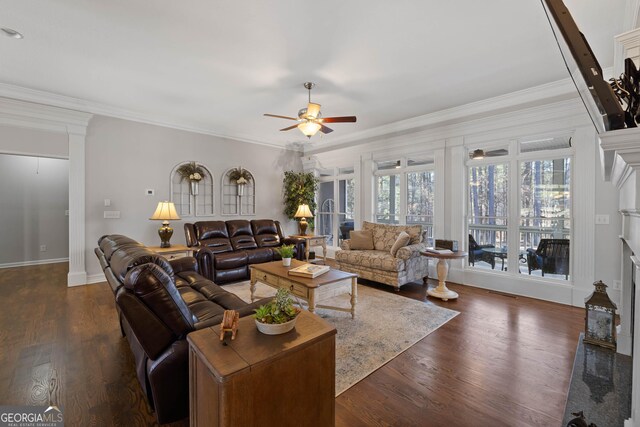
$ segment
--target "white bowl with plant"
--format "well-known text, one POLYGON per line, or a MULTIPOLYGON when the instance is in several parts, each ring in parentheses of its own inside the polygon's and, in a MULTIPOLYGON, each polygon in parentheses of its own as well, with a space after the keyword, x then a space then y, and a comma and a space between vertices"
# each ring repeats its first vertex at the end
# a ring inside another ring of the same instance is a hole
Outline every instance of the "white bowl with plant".
POLYGON ((296 323, 297 317, 301 310, 293 305, 289 290, 281 288, 277 290, 275 298, 270 302, 255 309, 255 320, 258 330, 263 333, 270 335, 276 335, 288 332, 294 328, 296 323))
POLYGON ((283 265, 287 267, 291 265, 291 260, 294 254, 294 245, 283 245, 280 247, 275 249, 281 257, 283 262, 283 265))

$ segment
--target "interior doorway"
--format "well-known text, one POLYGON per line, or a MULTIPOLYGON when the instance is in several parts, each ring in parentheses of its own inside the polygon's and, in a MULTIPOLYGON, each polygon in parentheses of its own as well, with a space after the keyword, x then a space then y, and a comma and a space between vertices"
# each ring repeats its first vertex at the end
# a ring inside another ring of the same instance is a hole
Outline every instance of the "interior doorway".
POLYGON ((69 160, 65 158, 41 157, 26 155, 0 154, 0 236, 0 268, 63 262, 68 262, 69 256, 69 160))

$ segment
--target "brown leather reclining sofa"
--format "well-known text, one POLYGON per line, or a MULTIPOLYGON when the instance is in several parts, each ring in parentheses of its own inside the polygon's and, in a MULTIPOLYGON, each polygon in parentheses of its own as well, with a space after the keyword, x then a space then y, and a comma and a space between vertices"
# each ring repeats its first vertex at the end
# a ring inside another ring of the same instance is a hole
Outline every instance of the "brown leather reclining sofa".
POLYGON ((114 293, 122 331, 128 341, 135 360, 137 377, 159 423, 168 423, 187 417, 189 405, 188 346, 185 336, 192 331, 219 324, 226 309, 238 310, 241 316, 252 314, 255 308, 268 300, 248 304, 199 274, 196 260, 192 256, 169 261, 130 238, 120 235, 110 235, 100 238, 95 251, 110 286, 114 293))
POLYGON ((284 238, 279 221, 267 219, 255 220, 203 221, 184 224, 187 246, 199 250, 196 255, 202 275, 219 284, 248 279, 250 276, 249 265, 280 260, 280 256, 275 249, 285 244, 293 244, 295 248, 295 257, 304 261, 305 244, 304 239, 284 238))

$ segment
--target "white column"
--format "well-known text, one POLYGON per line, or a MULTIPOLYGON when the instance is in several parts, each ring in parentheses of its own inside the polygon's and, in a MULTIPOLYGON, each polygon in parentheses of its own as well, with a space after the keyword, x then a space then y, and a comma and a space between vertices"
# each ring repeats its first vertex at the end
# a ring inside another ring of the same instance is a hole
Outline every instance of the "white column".
MULTIPOLYGON (((636 425, 640 419, 640 357, 633 357, 632 366, 632 385, 631 408, 631 417, 625 421, 624 426, 627 427, 632 427, 636 425)), ((640 313, 638 309, 640 306, 640 292, 636 292, 634 304, 636 308, 635 312, 634 327, 634 331, 640 331, 640 313)), ((634 266, 635 276, 636 278, 640 277, 640 260, 634 256, 631 258, 634 266)), ((633 352, 636 356, 640 354, 640 340, 635 338, 633 346, 633 352)))
POLYGON ((572 164, 572 180, 573 212, 573 222, 571 226, 573 230, 573 239, 571 243, 571 281, 573 285, 572 300, 572 305, 579 307, 584 307, 584 299, 594 290, 592 285, 595 280, 595 190, 595 177, 594 170, 596 163, 596 148, 597 144, 595 132, 592 127, 584 127, 576 130, 573 138, 575 149, 575 160, 572 164))
POLYGON ((87 276, 85 264, 85 143, 86 127, 74 126, 68 126, 69 150, 69 263, 68 286, 84 285, 87 281, 87 276))
POLYGON ((621 279, 622 287, 618 309, 620 317, 620 323, 617 330, 617 352, 623 354, 632 356, 631 316, 634 302, 632 299, 632 284, 633 278, 630 266, 638 263, 637 257, 632 257, 632 252, 628 245, 623 244, 623 250, 621 264, 621 279))
POLYGON ((361 165, 362 163, 361 178, 361 210, 362 216, 360 217, 360 221, 373 221, 374 192, 373 181, 373 161, 370 154, 362 157, 361 165))
MULTIPOLYGON (((434 237, 441 237, 446 238, 445 229, 445 221, 446 187, 446 181, 445 148, 442 148, 434 150, 435 180, 435 195, 434 218, 434 237)), ((459 245, 463 245, 463 242, 459 242, 459 245)))

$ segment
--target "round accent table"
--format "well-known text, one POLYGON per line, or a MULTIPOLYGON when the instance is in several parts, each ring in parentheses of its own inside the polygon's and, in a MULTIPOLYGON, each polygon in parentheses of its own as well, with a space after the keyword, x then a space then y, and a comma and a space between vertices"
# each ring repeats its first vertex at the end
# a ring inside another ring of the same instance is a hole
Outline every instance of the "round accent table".
POLYGON ((446 279, 448 274, 449 266, 448 260, 453 259, 459 259, 468 256, 467 252, 461 251, 450 253, 445 253, 443 254, 425 251, 421 251, 421 255, 438 259, 437 268, 438 281, 439 283, 436 288, 427 290, 427 294, 434 297, 440 298, 444 301, 458 298, 458 294, 455 292, 448 289, 446 285, 446 279))

